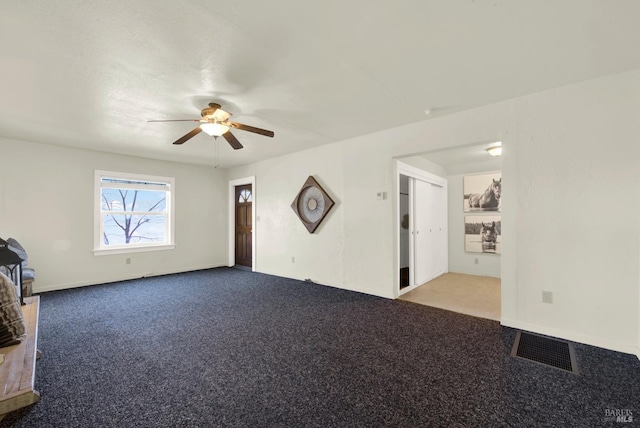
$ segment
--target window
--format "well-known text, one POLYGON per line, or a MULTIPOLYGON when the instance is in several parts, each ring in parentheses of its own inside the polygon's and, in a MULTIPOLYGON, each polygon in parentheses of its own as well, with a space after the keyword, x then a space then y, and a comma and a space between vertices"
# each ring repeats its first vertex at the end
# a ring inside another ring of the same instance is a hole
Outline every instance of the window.
POLYGON ((238 203, 247 203, 252 202, 252 196, 251 191, 247 189, 244 189, 240 191, 238 199, 238 203))
POLYGON ((96 191, 94 252, 99 253, 106 253, 155 250, 173 248, 173 194, 174 182, 173 178, 103 171, 96 171, 95 178, 96 191))

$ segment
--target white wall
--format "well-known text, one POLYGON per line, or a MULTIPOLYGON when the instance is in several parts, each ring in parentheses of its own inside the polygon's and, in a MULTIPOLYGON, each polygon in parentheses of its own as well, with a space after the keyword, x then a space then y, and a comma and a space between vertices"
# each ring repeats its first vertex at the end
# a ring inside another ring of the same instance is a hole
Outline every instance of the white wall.
POLYGON ((257 270, 297 278, 307 277, 336 286, 387 297, 397 296, 397 216, 391 198, 381 201, 375 199, 376 192, 385 191, 395 199, 398 192, 392 158, 480 141, 503 141, 505 148, 502 163, 503 193, 514 196, 503 202, 502 323, 626 352, 638 352, 639 299, 639 199, 639 152, 640 70, 634 71, 544 92, 369 135, 231 170, 228 178, 255 175, 258 185, 259 234, 257 270), (317 177, 339 204, 315 235, 309 235, 297 221, 289 206, 301 184, 311 173, 317 177), (554 304, 541 303, 542 290, 554 292, 554 304), (302 256, 303 266, 289 262, 292 255, 302 256), (273 256, 267 253, 275 246, 273 256))
POLYGON ((638 353, 637 330, 639 313, 638 242, 640 201, 636 198, 640 185, 640 120, 640 71, 600 79, 514 100, 518 139, 514 149, 509 148, 503 161, 504 195, 518 195, 509 208, 513 215, 503 216, 504 236, 511 234, 517 240, 509 244, 514 260, 507 260, 503 253, 503 267, 507 266, 508 282, 516 281, 517 295, 508 312, 503 314, 503 322, 513 325, 543 329, 547 332, 606 347, 630 350, 634 344, 638 353), (553 305, 540 303, 542 291, 554 292, 553 305))
POLYGON ((30 266, 36 269, 35 292, 211 267, 226 265, 227 231, 226 179, 223 171, 183 164, 157 161, 0 138, 0 237, 15 237, 28 251, 30 266), (175 234, 176 248, 171 250, 126 254, 93 256, 94 174, 95 169, 175 177, 175 234), (131 258, 131 264, 125 264, 126 257, 131 258))
POLYGON ((256 176, 256 197, 257 215, 261 218, 257 222, 256 271, 294 278, 310 278, 316 282, 390 298, 398 297, 397 229, 398 219, 395 201, 398 196, 397 179, 394 168, 394 159, 429 150, 482 141, 495 141, 500 139, 511 110, 508 105, 502 104, 480 117, 473 111, 359 137, 230 170, 228 180, 249 176, 256 176), (307 175, 313 175, 323 183, 327 183, 327 190, 338 203, 317 232, 311 236, 302 226, 289 206, 307 175), (376 200, 377 192, 387 192, 387 200, 376 200), (300 258, 311 261, 302 266, 297 263, 300 258), (292 256, 296 256, 296 264, 290 261, 292 256))
POLYGON ((448 183, 448 216, 449 238, 449 271, 459 273, 500 278, 501 274, 501 254, 477 253, 466 253, 465 251, 464 217, 469 214, 463 212, 463 179, 464 175, 453 175, 447 177, 448 183), (474 263, 477 258, 478 264, 474 263))
POLYGON ((37 270, 36 291, 222 265, 227 262, 227 179, 256 176, 257 270, 392 298, 397 296, 398 267, 397 254, 398 214, 395 209, 398 190, 393 158, 480 141, 502 141, 505 147, 502 164, 503 194, 513 196, 503 201, 502 324, 513 326, 640 355, 640 198, 640 120, 640 70, 635 70, 348 140, 233 169, 226 173, 213 169, 0 139, 0 237, 15 237, 25 245, 37 270), (132 265, 124 265, 124 255, 93 256, 93 173, 96 168, 176 177, 176 250, 131 255, 132 265), (308 175, 314 175, 337 204, 313 236, 306 231, 289 206, 308 175), (552 291, 554 304, 541 302, 542 291, 552 291), (378 191, 389 195, 384 201, 375 199, 378 191))
POLYGON ((345 236, 342 227, 344 211, 343 170, 340 149, 338 145, 329 145, 310 150, 268 160, 244 167, 235 168, 229 175, 229 180, 250 176, 256 176, 255 194, 256 218, 254 229, 256 244, 253 254, 256 271, 299 279, 310 279, 315 282, 345 288, 343 268, 345 262, 344 249, 345 236), (313 234, 310 234, 294 213, 291 204, 301 187, 311 174, 336 203, 313 234))

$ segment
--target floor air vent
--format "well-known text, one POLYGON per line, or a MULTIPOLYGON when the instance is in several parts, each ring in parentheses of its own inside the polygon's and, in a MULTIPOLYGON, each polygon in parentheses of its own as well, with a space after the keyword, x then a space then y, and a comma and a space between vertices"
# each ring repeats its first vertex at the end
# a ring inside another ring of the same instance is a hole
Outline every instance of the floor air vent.
POLYGON ((577 374, 578 371, 574 348, 571 343, 534 334, 518 331, 514 343, 511 354, 512 356, 521 358, 577 374))

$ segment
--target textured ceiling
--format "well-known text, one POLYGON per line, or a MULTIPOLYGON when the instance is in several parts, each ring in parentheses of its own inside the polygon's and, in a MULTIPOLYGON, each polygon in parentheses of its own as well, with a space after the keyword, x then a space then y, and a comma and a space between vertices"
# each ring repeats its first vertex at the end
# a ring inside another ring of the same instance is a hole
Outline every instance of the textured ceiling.
POLYGON ((536 1, 490 0, 337 1, 311 2, 289 0, 257 1, 91 0, 3 0, 0 21, 0 136, 146 157, 210 165, 216 163, 214 139, 202 133, 180 147, 170 144, 196 126, 192 123, 146 123, 152 119, 198 118, 200 109, 214 101, 233 114, 232 120, 275 131, 274 139, 237 130, 233 132, 246 148, 234 152, 223 139, 218 139, 218 163, 225 168, 428 119, 423 110, 432 109, 437 116, 580 81, 640 67, 640 52, 635 45, 640 38, 640 2, 636 0, 540 0, 536 1))

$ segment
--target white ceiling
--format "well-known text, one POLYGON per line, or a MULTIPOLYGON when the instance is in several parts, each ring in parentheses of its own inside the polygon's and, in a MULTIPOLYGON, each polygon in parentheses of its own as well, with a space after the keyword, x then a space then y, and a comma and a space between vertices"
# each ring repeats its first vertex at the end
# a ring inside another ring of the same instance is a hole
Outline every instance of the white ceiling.
POLYGON ((490 156, 487 152, 487 148, 499 144, 493 140, 492 142, 478 142, 455 147, 435 150, 423 153, 422 157, 441 166, 447 175, 461 174, 495 170, 500 170, 502 165, 501 162, 502 158, 490 156))
POLYGON ((234 115, 231 120, 275 131, 275 139, 240 131, 233 132, 246 148, 235 152, 219 138, 219 165, 229 167, 428 119, 424 109, 432 109, 437 116, 580 81, 640 67, 640 52, 635 44, 640 40, 640 0, 380 0, 375 2, 362 0, 313 2, 290 0, 255 1, 129 0, 8 0, 1 2, 0 27, 0 136, 160 159, 214 165, 214 140, 202 133, 180 147, 170 144, 196 126, 192 123, 147 123, 146 120, 196 118, 208 102, 217 102, 234 115))

